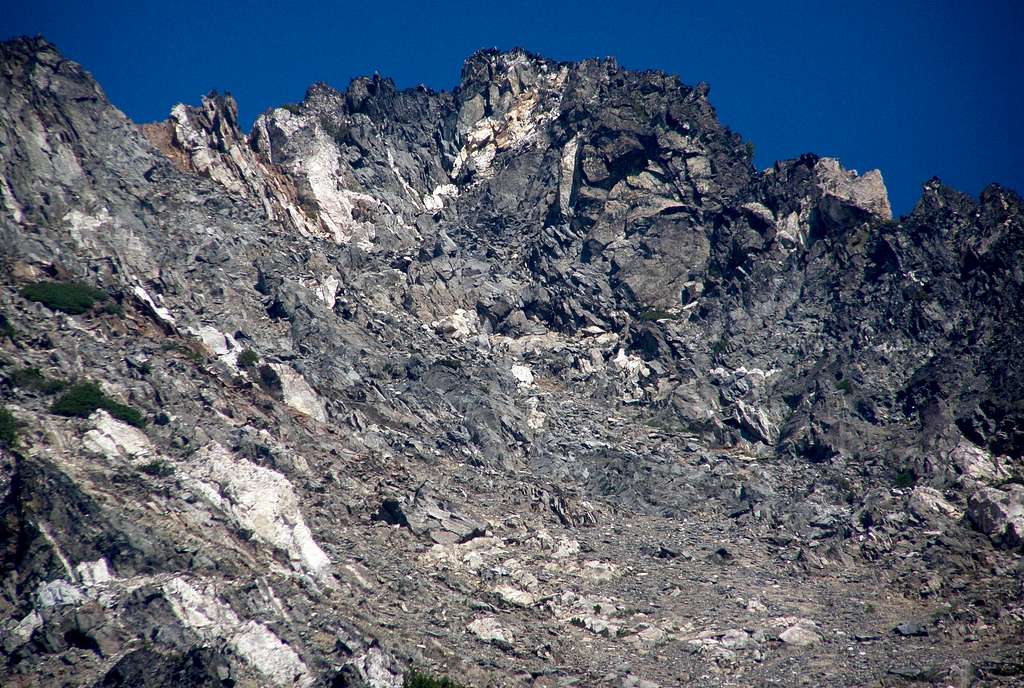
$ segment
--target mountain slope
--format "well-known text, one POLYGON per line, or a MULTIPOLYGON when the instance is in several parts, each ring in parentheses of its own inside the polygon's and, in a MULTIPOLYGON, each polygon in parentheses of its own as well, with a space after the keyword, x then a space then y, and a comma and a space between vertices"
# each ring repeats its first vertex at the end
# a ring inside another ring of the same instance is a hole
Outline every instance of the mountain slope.
POLYGON ((314 84, 302 103, 267 111, 245 135, 230 96, 211 94, 197 107, 177 106, 167 122, 135 126, 112 106, 89 75, 41 39, 15 39, 0 47, 0 240, 7 260, 0 307, 15 333, 4 341, 4 405, 21 425, 17 442, 4 450, 3 671, 14 685, 399 685, 409 665, 446 673, 469 685, 657 685, 752 683, 854 685, 905 678, 1012 684, 1022 672, 1020 561, 1024 427, 1021 391, 1022 204, 1019 195, 993 184, 975 201, 932 180, 911 216, 893 220, 880 173, 849 173, 836 161, 809 155, 756 172, 746 143, 717 122, 706 85, 691 88, 660 72, 628 73, 609 60, 559 64, 522 51, 471 55, 455 92, 398 91, 388 79, 356 79, 345 93, 314 84), (109 398, 139 409, 150 422, 141 430, 100 410, 69 418, 53 412, 60 394, 25 370, 55 379, 97 381, 109 398), (110 296, 85 313, 66 313, 31 298, 24 286, 44 281, 85 282, 110 296))

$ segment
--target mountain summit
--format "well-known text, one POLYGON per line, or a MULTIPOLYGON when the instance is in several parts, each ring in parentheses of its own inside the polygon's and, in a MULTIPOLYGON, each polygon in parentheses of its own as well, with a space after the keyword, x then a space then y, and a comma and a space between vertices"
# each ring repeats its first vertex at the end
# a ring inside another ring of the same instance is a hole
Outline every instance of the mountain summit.
POLYGON ((302 102, 268 110, 244 133, 230 94, 175 107, 166 122, 135 124, 113 107, 89 74, 40 37, 0 43, 0 453, 0 645, 5 686, 431 686, 446 676, 463 686, 892 685, 1017 685, 1024 675, 1021 557, 1024 539, 1024 207, 1017 193, 993 184, 976 200, 931 179, 912 213, 894 220, 880 172, 858 173, 812 154, 755 171, 751 144, 719 123, 705 84, 692 87, 663 72, 629 72, 610 60, 558 63, 521 50, 477 52, 466 61, 455 91, 398 90, 388 78, 355 78, 345 92, 313 84, 302 102))

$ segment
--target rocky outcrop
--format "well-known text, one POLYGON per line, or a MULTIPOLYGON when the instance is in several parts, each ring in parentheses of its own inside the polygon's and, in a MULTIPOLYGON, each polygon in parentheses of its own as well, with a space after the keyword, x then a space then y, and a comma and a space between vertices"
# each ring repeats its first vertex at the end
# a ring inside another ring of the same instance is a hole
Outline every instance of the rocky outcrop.
POLYGON ((474 53, 453 93, 398 89, 387 78, 356 78, 345 91, 314 84, 300 103, 267 110, 245 134, 229 95, 175 108, 167 122, 137 127, 111 106, 89 75, 40 38, 0 44, 0 285, 0 500, 0 676, 5 685, 265 685, 400 686, 409 667, 452 675, 467 685, 870 684, 891 670, 958 685, 965 660, 983 681, 1019 683, 1018 558, 1022 435, 1024 205, 1016 193, 993 184, 974 200, 932 179, 912 213, 893 219, 880 173, 847 171, 835 160, 808 155, 756 171, 748 144, 717 121, 708 90, 658 72, 629 72, 610 59, 561 64, 520 50, 474 53), (25 286, 41 281, 100 288, 107 297, 82 313, 25 286), (115 405, 55 407, 71 380, 92 380, 115 405), (931 668, 915 673, 893 662, 909 653, 931 668))
POLYGON ((1024 485, 1010 485, 1003 489, 984 487, 972 495, 968 503, 968 515, 972 523, 982 532, 991 537, 994 542, 1012 549, 1024 547, 1024 485))
POLYGON ((293 487, 285 477, 275 471, 234 458, 220 445, 213 443, 197 451, 186 468, 188 487, 196 492, 212 507, 227 516, 237 528, 243 529, 248 537, 262 540, 269 546, 284 553, 295 567, 316 577, 327 578, 330 559, 313 540, 310 532, 304 521, 293 487))
POLYGON ((300 233, 319 234, 326 230, 316 218, 308 216, 300 206, 298 196, 291 178, 277 170, 272 162, 257 155, 240 129, 237 120, 237 105, 231 96, 212 93, 202 99, 202 107, 191 107, 181 104, 177 105, 166 122, 142 125, 142 130, 151 143, 182 169, 206 176, 232 193, 243 196, 262 207, 268 220, 280 222, 300 233))

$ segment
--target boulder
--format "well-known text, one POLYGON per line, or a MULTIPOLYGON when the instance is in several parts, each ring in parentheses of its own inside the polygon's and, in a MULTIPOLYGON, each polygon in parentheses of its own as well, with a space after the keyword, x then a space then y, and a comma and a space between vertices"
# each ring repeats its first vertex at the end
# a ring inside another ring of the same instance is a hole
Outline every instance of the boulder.
POLYGON ((1024 544, 1024 485, 1011 484, 1002 489, 983 487, 972 495, 968 503, 968 516, 971 522, 977 529, 991 538, 994 543, 1012 549, 1020 549, 1024 544))
POLYGON ((821 643, 823 639, 815 622, 808 619, 798 619, 779 634, 779 638, 784 644, 802 647, 811 646, 821 643))
POLYGON ((493 617, 484 617, 470 622, 466 627, 468 631, 482 641, 492 643, 501 646, 506 646, 511 645, 512 639, 512 635, 493 617))

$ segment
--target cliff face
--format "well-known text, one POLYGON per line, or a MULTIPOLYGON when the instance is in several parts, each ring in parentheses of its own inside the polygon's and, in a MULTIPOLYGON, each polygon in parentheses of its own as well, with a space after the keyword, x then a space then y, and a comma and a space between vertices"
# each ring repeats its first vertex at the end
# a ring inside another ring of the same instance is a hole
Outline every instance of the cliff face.
POLYGON ((211 94, 197 108, 179 104, 166 122, 136 126, 110 105, 93 78, 41 39, 19 39, 0 45, 0 241, 5 257, 0 309, 13 331, 3 338, 3 405, 19 426, 4 455, 0 611, 5 681, 18 685, 398 685, 411 664, 478 685, 651 685, 755 683, 854 685, 897 677, 953 682, 1020 680, 1019 552, 1024 535, 1022 370, 1024 214, 1019 195, 993 184, 976 201, 931 180, 911 215, 893 220, 881 174, 848 172, 835 160, 808 155, 757 172, 747 143, 717 122, 706 85, 692 88, 665 74, 627 72, 609 60, 559 64, 522 51, 471 55, 455 92, 398 91, 388 79, 355 79, 345 93, 314 84, 302 102, 268 111, 244 134, 231 96, 211 94), (53 411, 62 392, 38 378, 98 381, 106 397, 141 410, 149 424, 133 428, 113 406, 69 418, 53 411), (24 288, 42 281, 86 283, 108 294, 96 307, 72 313, 24 288))

